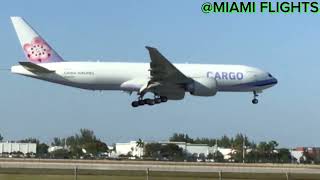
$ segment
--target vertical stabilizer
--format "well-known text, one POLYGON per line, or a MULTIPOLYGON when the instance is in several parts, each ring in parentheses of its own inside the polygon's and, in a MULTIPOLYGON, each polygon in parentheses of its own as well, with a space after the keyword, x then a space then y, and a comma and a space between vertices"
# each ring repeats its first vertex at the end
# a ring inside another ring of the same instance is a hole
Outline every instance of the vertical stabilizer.
POLYGON ((56 62, 64 61, 63 60, 55 50, 51 48, 51 46, 33 29, 23 18, 19 17, 11 17, 12 22, 19 39, 21 45, 27 59, 32 62, 35 63, 56 62))

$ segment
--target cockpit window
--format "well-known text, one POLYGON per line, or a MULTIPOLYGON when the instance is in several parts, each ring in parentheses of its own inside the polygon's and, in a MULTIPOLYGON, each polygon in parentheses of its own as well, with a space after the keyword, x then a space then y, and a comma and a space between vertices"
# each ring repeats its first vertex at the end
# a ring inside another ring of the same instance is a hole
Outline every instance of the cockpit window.
POLYGON ((269 77, 273 77, 269 72, 268 75, 269 77))

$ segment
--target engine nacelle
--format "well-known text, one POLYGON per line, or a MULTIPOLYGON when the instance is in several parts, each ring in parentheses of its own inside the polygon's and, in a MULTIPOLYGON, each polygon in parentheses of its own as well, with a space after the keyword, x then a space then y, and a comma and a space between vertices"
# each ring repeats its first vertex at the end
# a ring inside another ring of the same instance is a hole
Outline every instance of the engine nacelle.
POLYGON ((189 84, 188 86, 188 90, 190 93, 191 94, 197 96, 213 96, 217 93, 218 89, 217 85, 217 81, 213 78, 201 77, 203 78, 194 78, 193 81, 194 79, 193 83, 189 84))

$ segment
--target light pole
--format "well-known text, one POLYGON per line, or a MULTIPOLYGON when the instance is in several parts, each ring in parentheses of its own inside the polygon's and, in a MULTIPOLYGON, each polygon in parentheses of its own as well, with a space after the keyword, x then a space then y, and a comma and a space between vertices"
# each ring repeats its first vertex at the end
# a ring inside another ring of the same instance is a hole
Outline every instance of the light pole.
POLYGON ((243 151, 242 157, 243 159, 243 163, 245 163, 245 149, 246 151, 245 147, 246 149, 245 144, 245 135, 243 138, 243 149, 242 147, 243 151))

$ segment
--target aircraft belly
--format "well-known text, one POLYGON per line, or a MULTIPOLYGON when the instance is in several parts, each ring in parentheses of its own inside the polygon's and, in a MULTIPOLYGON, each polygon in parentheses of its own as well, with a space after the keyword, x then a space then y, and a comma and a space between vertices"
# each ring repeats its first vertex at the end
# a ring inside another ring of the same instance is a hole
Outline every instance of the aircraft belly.
POLYGON ((267 85, 259 86, 252 84, 255 82, 249 82, 247 83, 241 83, 229 85, 225 85, 219 86, 219 91, 232 92, 248 92, 257 91, 261 91, 268 88, 272 87, 274 85, 267 85))

